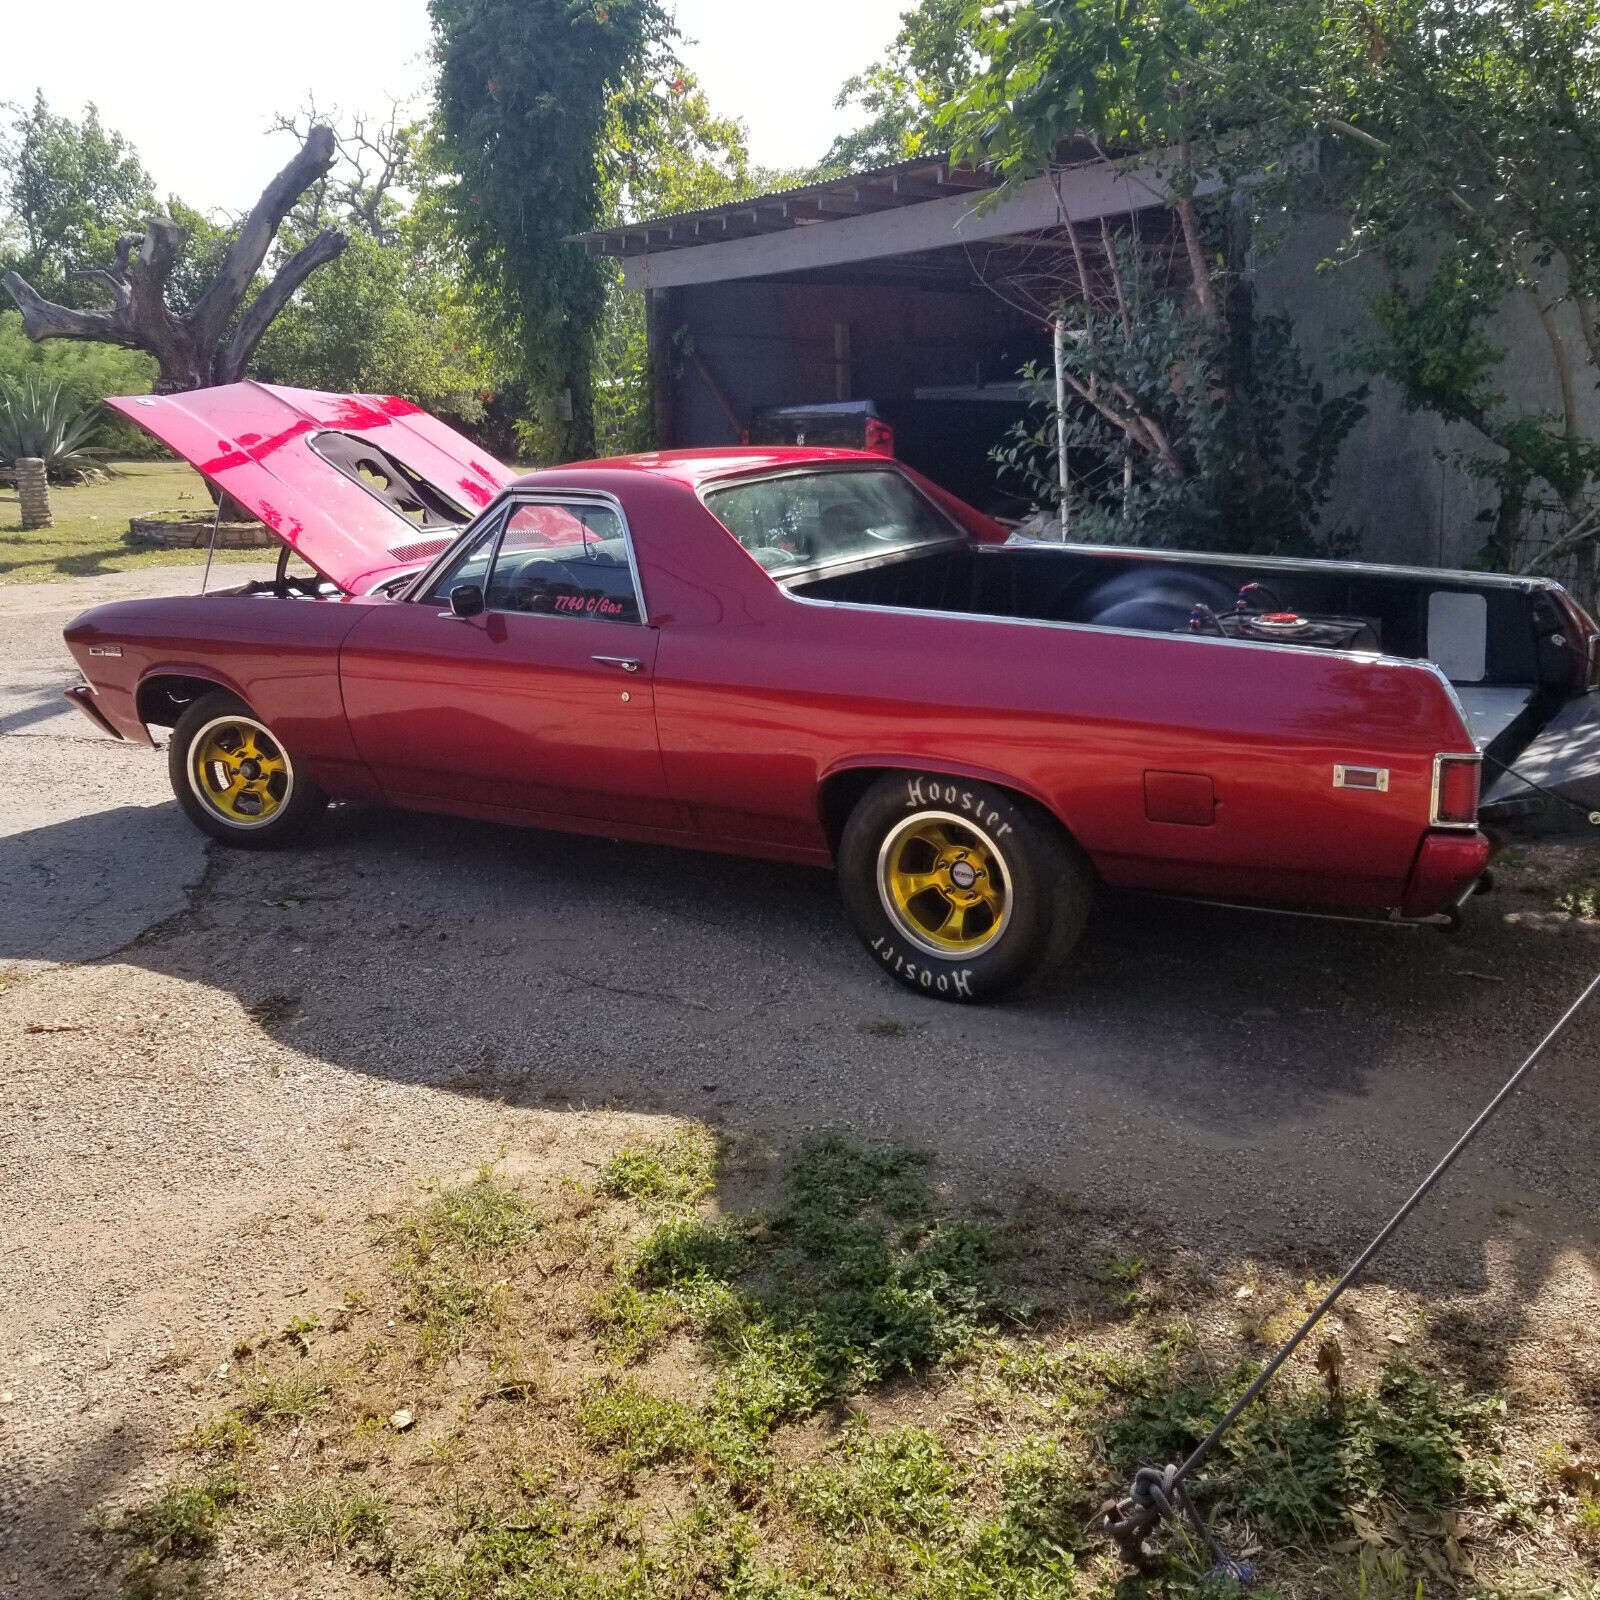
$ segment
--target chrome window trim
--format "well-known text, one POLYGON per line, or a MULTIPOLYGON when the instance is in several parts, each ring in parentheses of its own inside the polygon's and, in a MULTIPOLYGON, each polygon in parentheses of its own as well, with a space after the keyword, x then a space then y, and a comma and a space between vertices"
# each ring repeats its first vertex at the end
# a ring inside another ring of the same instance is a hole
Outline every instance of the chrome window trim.
MULTIPOLYGON (((498 519, 486 574, 490 581, 497 561, 509 517, 517 506, 533 504, 584 504, 604 506, 614 512, 621 528, 630 576, 639 616, 621 625, 651 626, 628 517, 619 499, 608 491, 541 489, 535 490, 510 490, 486 509, 482 516, 463 530, 460 538, 423 571, 400 598, 404 602, 419 601, 439 573, 446 569, 469 542, 481 537, 491 516, 498 519)), ((537 614, 496 610, 499 615, 530 615, 537 614)), ((538 615, 562 616, 553 612, 538 615)), ((486 600, 489 585, 485 583, 486 600)))
POLYGON ((1477 832, 1479 824, 1476 816, 1471 822, 1443 821, 1439 814, 1440 793, 1443 763, 1447 761, 1456 762, 1471 762, 1479 767, 1479 808, 1482 804, 1481 752, 1441 752, 1434 755, 1430 810, 1429 827, 1466 832, 1477 832))
POLYGON ((468 543, 480 537, 491 520, 500 517, 509 500, 509 495, 503 493, 462 529, 456 541, 416 571, 406 589, 394 597, 397 604, 418 602, 437 576, 453 562, 468 543))
POLYGON ((932 553, 977 543, 966 530, 919 486, 893 457, 882 457, 874 460, 800 463, 750 472, 734 472, 698 483, 693 490, 703 509, 775 586, 781 589, 792 583, 815 581, 824 576, 844 575, 851 570, 868 570, 896 559, 932 553), (782 479, 868 471, 892 472, 953 531, 951 538, 899 547, 881 552, 842 558, 776 573, 764 567, 707 502, 707 496, 723 490, 782 479))

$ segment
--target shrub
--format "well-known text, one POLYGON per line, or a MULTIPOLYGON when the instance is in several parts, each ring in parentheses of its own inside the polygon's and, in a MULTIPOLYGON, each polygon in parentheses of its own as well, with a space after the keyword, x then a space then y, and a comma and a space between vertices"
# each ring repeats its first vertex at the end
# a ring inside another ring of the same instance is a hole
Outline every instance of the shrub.
POLYGON ((44 460, 48 477, 54 482, 77 481, 93 471, 102 452, 90 447, 102 424, 94 411, 78 407, 60 383, 48 383, 34 373, 28 373, 16 385, 0 385, 0 467, 13 475, 18 458, 38 457, 44 460))

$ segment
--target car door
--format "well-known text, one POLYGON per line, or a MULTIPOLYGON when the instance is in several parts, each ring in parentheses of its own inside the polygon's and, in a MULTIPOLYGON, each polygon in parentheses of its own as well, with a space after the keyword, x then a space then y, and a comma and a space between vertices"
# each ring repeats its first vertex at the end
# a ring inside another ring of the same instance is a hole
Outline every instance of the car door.
POLYGON ((683 819, 667 794, 652 701, 657 632, 647 623, 620 504, 604 496, 515 497, 413 600, 379 607, 352 632, 341 654, 340 674, 346 710, 357 749, 392 802, 525 821, 571 818, 677 830, 683 819))

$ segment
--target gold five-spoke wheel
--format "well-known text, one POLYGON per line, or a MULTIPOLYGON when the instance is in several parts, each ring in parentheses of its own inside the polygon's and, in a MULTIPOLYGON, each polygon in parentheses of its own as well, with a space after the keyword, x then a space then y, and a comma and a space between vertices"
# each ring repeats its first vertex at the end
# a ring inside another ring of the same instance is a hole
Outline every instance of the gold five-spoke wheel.
POLYGON ((294 786, 294 772, 286 754, 263 725, 245 716, 229 716, 212 721, 197 731, 190 744, 188 764, 191 788, 202 804, 233 827, 260 827, 277 816, 288 801, 294 786))
POLYGON ((945 958, 970 957, 988 948, 999 938, 1007 922, 1011 896, 1009 872, 1004 857, 993 839, 970 821, 955 814, 925 811, 908 818, 885 836, 878 859, 878 885, 883 907, 904 936, 926 953, 945 958))

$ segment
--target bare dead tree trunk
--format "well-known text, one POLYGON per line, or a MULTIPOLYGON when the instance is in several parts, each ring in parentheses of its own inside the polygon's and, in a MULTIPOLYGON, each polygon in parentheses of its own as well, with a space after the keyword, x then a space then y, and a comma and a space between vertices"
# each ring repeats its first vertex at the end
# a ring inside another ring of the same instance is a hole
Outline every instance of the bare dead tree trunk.
POLYGON ((82 310, 47 301, 14 271, 0 280, 22 312, 24 330, 34 342, 50 338, 106 342, 149 352, 158 362, 157 392, 175 392, 238 381, 270 323, 312 271, 342 252, 347 239, 338 229, 326 229, 288 259, 240 317, 240 310, 283 221, 299 196, 328 172, 338 153, 332 129, 314 126, 299 151, 273 179, 240 226, 217 277, 188 313, 180 316, 167 305, 167 286, 184 244, 186 231, 167 217, 148 217, 143 234, 125 235, 117 244, 115 265, 85 274, 111 294, 109 308, 82 310))

